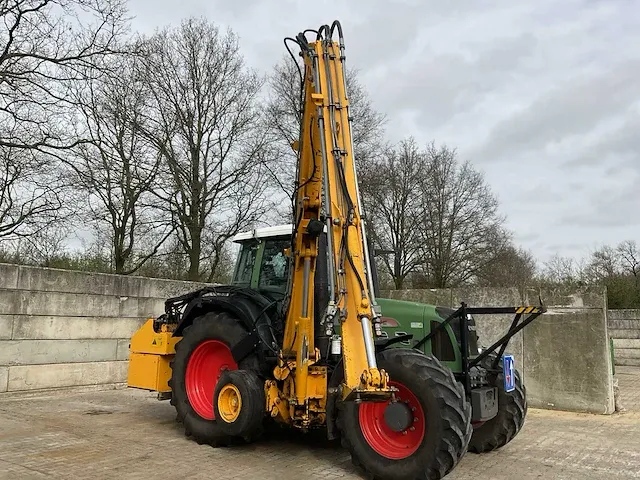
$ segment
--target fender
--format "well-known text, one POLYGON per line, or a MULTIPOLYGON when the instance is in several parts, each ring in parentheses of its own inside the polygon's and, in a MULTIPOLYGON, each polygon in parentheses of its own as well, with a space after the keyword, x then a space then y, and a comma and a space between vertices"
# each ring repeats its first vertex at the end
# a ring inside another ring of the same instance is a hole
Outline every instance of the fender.
POLYGON ((275 341, 272 326, 272 318, 269 313, 277 303, 253 291, 231 287, 227 289, 223 288, 212 291, 208 289, 199 290, 188 295, 168 300, 165 305, 168 314, 174 316, 179 315, 180 319, 172 336, 181 336, 185 328, 191 325, 195 318, 212 311, 225 311, 238 318, 247 331, 248 335, 236 345, 232 346, 232 354, 237 362, 257 350, 263 363, 266 349, 258 347, 268 341, 272 346, 275 341), (180 303, 185 306, 181 315, 178 310, 180 303))
POLYGON ((213 310, 222 310, 227 311, 240 319, 245 327, 249 330, 253 328, 251 309, 246 307, 248 302, 232 302, 232 298, 223 296, 215 296, 211 297, 197 297, 190 301, 185 308, 177 327, 174 332, 174 336, 181 336, 185 328, 191 325, 196 317, 213 310))

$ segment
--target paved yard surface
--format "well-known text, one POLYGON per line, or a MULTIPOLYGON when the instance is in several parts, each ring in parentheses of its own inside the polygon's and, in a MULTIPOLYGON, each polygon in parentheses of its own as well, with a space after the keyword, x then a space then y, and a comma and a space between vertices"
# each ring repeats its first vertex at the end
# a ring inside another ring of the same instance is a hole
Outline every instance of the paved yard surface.
MULTIPOLYGON (((336 478, 355 479, 362 478, 351 466, 348 456, 339 447, 314 443, 309 436, 294 435, 288 438, 272 438, 253 445, 228 449, 215 449, 187 440, 174 420, 175 416, 169 402, 159 402, 149 393, 131 390, 113 390, 96 392, 0 397, 0 479, 142 479, 155 478, 206 479, 264 479, 284 480, 304 478, 332 479, 336 478)), ((640 479, 640 409, 637 404, 640 393, 640 370, 617 371, 627 413, 610 416, 599 416, 532 410, 521 434, 501 451, 481 456, 468 454, 449 478, 453 480, 474 479, 577 479, 640 479)))

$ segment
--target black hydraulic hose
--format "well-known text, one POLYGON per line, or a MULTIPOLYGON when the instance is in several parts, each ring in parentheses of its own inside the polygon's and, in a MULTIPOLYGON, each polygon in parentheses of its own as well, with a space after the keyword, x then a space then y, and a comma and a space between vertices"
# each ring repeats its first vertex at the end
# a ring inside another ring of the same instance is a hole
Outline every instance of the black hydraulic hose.
MULTIPOLYGON (((255 329, 257 335, 261 342, 275 354, 277 355, 277 350, 275 349, 266 341, 264 339, 256 327, 259 320, 265 314, 268 309, 277 304, 277 301, 272 301, 263 308, 256 316, 253 324, 253 328, 255 329)), ((269 327, 271 334, 275 338, 274 334, 273 329, 270 324, 269 327)))
POLYGON ((331 26, 330 35, 331 39, 333 36, 334 27, 335 29, 336 27, 338 31, 338 35, 341 45, 343 41, 343 33, 341 25, 339 21, 335 20, 331 26))
POLYGON ((287 42, 293 42, 299 45, 300 45, 299 41, 296 39, 289 37, 285 37, 284 42, 285 46, 289 54, 297 67, 298 72, 301 84, 302 86, 303 82, 303 75, 300 66, 297 61, 295 56, 291 50, 287 42))
MULTIPOLYGON (((318 30, 317 36, 317 40, 322 40, 322 37, 323 31, 327 34, 329 34, 329 38, 328 39, 330 39, 331 31, 329 26, 325 24, 326 25, 322 25, 318 30)), ((324 38, 327 39, 326 37, 324 38)))

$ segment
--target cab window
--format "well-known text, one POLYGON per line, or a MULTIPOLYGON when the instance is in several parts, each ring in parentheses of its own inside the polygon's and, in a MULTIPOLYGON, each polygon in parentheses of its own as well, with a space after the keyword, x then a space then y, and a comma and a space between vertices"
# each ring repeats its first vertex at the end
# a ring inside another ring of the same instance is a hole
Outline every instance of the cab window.
POLYGON ((276 240, 266 240, 263 254, 259 278, 259 287, 285 287, 288 280, 288 259, 285 253, 285 249, 290 248, 291 244, 289 239, 280 239, 276 240))
POLYGON ((237 268, 234 277, 233 283, 250 285, 258 247, 258 243, 243 243, 238 259, 237 268))

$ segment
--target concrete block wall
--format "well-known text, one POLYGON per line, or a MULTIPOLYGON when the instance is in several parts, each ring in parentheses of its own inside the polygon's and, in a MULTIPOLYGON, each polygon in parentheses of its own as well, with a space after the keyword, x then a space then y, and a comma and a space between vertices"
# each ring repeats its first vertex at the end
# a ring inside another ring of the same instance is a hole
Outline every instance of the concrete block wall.
POLYGON ((613 340, 615 364, 622 366, 640 366, 640 309, 617 309, 615 310, 608 310, 608 323, 610 336, 613 340))
POLYGON ((4 264, 0 264, 0 393, 42 389, 94 385, 108 385, 126 382, 130 337, 147 318, 163 314, 165 298, 199 288, 202 284, 139 277, 98 274, 4 264))
MULTIPOLYGON (((549 290, 506 288, 465 288, 461 289, 389 291, 381 292, 381 296, 453 307, 458 307, 463 300, 470 306, 499 306, 538 305, 540 297, 549 310, 540 316, 512 339, 508 349, 515 357, 517 367, 522 373, 527 390, 529 403, 532 407, 607 414, 615 412, 611 356, 606 317, 606 293, 604 288, 595 288, 573 291, 562 289, 549 290)), ((475 317, 481 344, 488 346, 508 330, 513 317, 508 315, 484 315, 475 317)))
MULTIPOLYGON (((106 385, 126 382, 129 338, 146 319, 163 313, 165 299, 204 286, 200 284, 138 277, 97 274, 4 264, 0 264, 0 393, 81 386, 106 385)), ((530 406, 603 413, 613 413, 613 393, 604 290, 586 290, 581 292, 475 288, 460 289, 391 291, 382 296, 455 307, 465 300, 470 306, 495 306, 537 304, 539 294, 550 310, 512 340, 510 351, 514 353, 528 389, 530 406)), ((512 316, 484 316, 477 318, 479 336, 483 345, 489 345, 508 329, 512 316)), ((636 324, 634 319, 621 318, 612 332, 633 330, 636 324)), ((617 341, 617 352, 635 349, 636 342, 617 341)), ((628 331, 621 340, 637 340, 628 331)))

